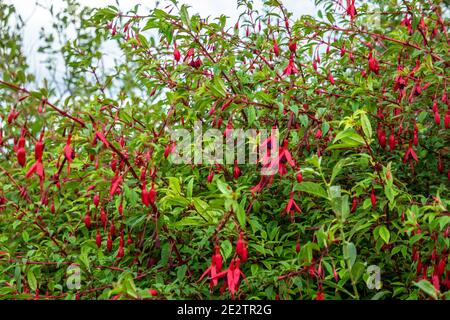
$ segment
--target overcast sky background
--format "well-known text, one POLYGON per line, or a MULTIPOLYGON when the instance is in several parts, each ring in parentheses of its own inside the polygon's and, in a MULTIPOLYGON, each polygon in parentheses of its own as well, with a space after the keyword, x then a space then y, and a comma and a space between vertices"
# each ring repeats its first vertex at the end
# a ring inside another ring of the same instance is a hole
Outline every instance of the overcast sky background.
MULTIPOLYGON (((17 11, 26 22, 26 27, 24 31, 24 51, 27 57, 32 72, 36 74, 39 80, 45 77, 45 68, 41 65, 45 57, 36 52, 39 45, 39 30, 43 27, 51 27, 52 18, 50 14, 47 10, 36 4, 38 2, 46 7, 53 5, 56 11, 63 6, 63 0, 2 0, 8 4, 12 4, 16 7, 17 11)), ((179 0, 180 4, 184 3, 190 6, 189 12, 192 14, 198 13, 203 17, 211 16, 212 18, 224 14, 230 18, 229 23, 234 24, 238 17, 239 13, 236 0, 179 0)), ((316 11, 312 0, 283 0, 283 4, 288 10, 294 14, 292 18, 295 20, 304 14, 315 15, 316 11)), ((155 5, 156 0, 119 0, 119 7, 121 11, 127 11, 137 4, 141 4, 140 14, 155 5)), ((94 7, 103 7, 109 5, 116 5, 116 0, 77 0, 83 5, 94 7)), ((262 8, 263 0, 255 0, 254 3, 257 9, 262 8)), ((105 65, 112 63, 112 57, 106 57, 105 65)), ((160 2, 165 5, 165 0, 160 2)))

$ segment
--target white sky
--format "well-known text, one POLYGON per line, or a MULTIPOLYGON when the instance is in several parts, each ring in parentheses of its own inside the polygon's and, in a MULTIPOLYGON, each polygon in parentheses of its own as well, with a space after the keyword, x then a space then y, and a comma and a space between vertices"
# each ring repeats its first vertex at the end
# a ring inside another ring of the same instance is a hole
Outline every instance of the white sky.
MULTIPOLYGON (((24 36, 24 47, 30 65, 31 71, 37 74, 38 78, 45 72, 42 67, 41 62, 45 57, 36 53, 39 43, 39 30, 43 27, 51 25, 51 17, 49 12, 40 6, 36 5, 36 0, 2 0, 8 4, 14 4, 18 12, 27 23, 24 36)), ((237 0, 179 0, 180 4, 184 3, 190 6, 189 13, 198 13, 203 17, 211 16, 211 18, 224 14, 230 18, 231 26, 237 20, 239 12, 237 9, 237 0)), ((294 14, 292 18, 295 20, 303 14, 315 15, 315 7, 312 0, 283 0, 283 4, 288 10, 294 14)), ((154 7, 155 0, 119 0, 120 8, 121 11, 126 11, 137 4, 141 4, 141 11, 145 11, 145 9, 154 7)), ((77 0, 84 5, 94 7, 103 7, 109 5, 116 5, 116 0, 77 0)), ((46 7, 53 5, 56 11, 63 5, 63 0, 38 0, 38 2, 46 7)), ((261 8, 263 0, 254 0, 255 8, 261 8)), ((161 1, 162 5, 167 2, 161 1)))

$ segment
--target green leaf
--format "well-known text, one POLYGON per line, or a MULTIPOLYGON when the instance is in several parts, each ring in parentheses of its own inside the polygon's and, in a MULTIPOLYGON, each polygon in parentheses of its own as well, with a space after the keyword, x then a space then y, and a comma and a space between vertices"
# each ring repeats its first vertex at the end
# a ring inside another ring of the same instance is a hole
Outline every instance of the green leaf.
POLYGON ((347 242, 349 243, 344 244, 343 249, 344 259, 348 260, 349 265, 350 269, 354 264, 356 260, 357 255, 357 251, 355 245, 351 242, 347 242))
POLYGON ((438 292, 432 284, 427 280, 422 280, 418 282, 414 282, 414 285, 418 287, 427 294, 431 297, 436 300, 438 299, 438 292))
POLYGON ((183 4, 180 9, 180 17, 184 25, 190 29, 191 27, 191 23, 187 9, 187 6, 184 4, 183 4))
POLYGON ((333 142, 334 143, 337 141, 341 140, 344 144, 353 145, 358 146, 356 145, 361 145, 365 144, 365 142, 363 138, 351 128, 345 130, 338 133, 335 138, 333 142))
POLYGON ((226 183, 219 179, 217 179, 217 185, 219 189, 221 192, 222 193, 226 195, 230 195, 232 192, 232 190, 230 186, 226 183))
POLYGON ((223 256, 225 260, 229 258, 231 256, 233 248, 231 242, 228 240, 224 240, 226 241, 222 241, 221 245, 221 249, 223 254, 223 256))
POLYGON ((35 291, 37 288, 37 281, 35 276, 33 272, 34 271, 30 269, 27 273, 27 278, 29 286, 32 291, 35 291))
POLYGON ((185 277, 185 275, 187 270, 187 266, 188 265, 184 264, 178 268, 177 271, 177 277, 178 281, 182 281, 185 277))
POLYGON ((242 205, 241 205, 236 202, 236 216, 238 221, 242 228, 245 228, 246 220, 246 213, 242 205))
POLYGON ((316 183, 310 182, 303 182, 294 186, 294 191, 301 191, 306 192, 313 195, 321 197, 328 200, 328 196, 324 188, 320 185, 316 183))
POLYGON ((384 225, 380 227, 379 232, 380 237, 383 239, 386 244, 389 243, 390 236, 390 232, 389 231, 385 225, 384 225))
POLYGON ((366 137, 370 140, 372 136, 372 129, 371 124, 366 114, 364 113, 362 113, 360 117, 361 121, 361 125, 364 133, 366 137))

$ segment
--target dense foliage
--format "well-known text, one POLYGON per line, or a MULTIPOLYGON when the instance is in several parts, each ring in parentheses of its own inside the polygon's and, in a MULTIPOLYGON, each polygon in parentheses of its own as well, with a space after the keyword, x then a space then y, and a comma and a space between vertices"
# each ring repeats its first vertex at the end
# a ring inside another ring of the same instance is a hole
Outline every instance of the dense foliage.
POLYGON ((113 6, 92 10, 67 0, 65 9, 53 13, 54 30, 42 30, 41 39, 48 79, 37 81, 27 65, 22 40, 23 23, 11 6, 0 3, 0 298, 13 299, 141 299, 384 299, 448 299, 450 295, 449 235, 450 227, 450 78, 448 2, 440 0, 316 0, 317 16, 294 17, 279 0, 265 0, 263 10, 256 11, 251 0, 238 0, 239 21, 231 21, 224 16, 203 18, 174 1, 143 14, 137 9, 125 13, 113 6), (180 128, 192 131, 199 120, 205 129, 278 129, 280 134, 279 172, 271 176, 260 175, 263 164, 173 164, 169 158, 176 141, 171 141, 170 130, 180 128), (101 64, 106 45, 120 53, 112 69, 101 64), (70 266, 80 267, 80 288, 69 288, 70 266))

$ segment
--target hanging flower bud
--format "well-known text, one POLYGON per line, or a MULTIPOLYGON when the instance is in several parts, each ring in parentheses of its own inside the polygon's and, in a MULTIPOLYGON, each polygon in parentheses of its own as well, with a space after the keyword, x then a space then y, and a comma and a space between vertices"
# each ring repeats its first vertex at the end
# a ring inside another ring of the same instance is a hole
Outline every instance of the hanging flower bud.
POLYGON ((437 125, 439 126, 441 121, 440 117, 439 112, 436 111, 434 114, 434 118, 436 125, 437 125))
POLYGON ((333 76, 331 72, 331 70, 328 75, 328 79, 333 86, 335 83, 334 77, 333 76))
POLYGON ((243 239, 243 233, 241 230, 239 237, 239 239, 236 246, 236 252, 240 258, 242 262, 245 262, 247 258, 248 253, 246 244, 244 240, 243 239))
POLYGON ((301 183, 303 179, 302 173, 303 172, 299 171, 296 176, 296 179, 298 183, 301 183))
POLYGON ((121 217, 123 214, 123 204, 122 200, 119 204, 118 209, 118 211, 121 217))
POLYGON ((443 173, 444 167, 443 162, 441 157, 439 157, 438 160, 438 166, 437 166, 439 173, 443 173))
POLYGON ((214 171, 212 170, 211 170, 207 177, 208 184, 209 183, 211 183, 213 179, 214 175, 214 171))
POLYGON ((24 147, 20 147, 17 151, 17 159, 19 164, 23 167, 25 166, 26 160, 26 152, 24 147))
POLYGON ((43 137, 44 133, 43 130, 40 135, 40 137, 38 141, 36 142, 35 147, 35 160, 39 161, 43 159, 42 158, 44 146, 42 142, 43 137))
POLYGON ((280 55, 280 50, 276 40, 275 38, 273 41, 273 50, 276 57, 279 57, 280 55))
POLYGON ((86 211, 88 212, 86 212, 84 221, 85 225, 88 229, 90 229, 91 223, 91 218, 89 210, 86 211))
POLYGON ((133 243, 133 239, 132 238, 131 233, 129 230, 128 235, 127 244, 130 245, 133 243))
POLYGON ((357 197, 353 197, 352 202, 351 213, 354 213, 356 211, 357 207, 358 201, 357 197))
POLYGON ((103 228, 107 229, 106 228, 106 226, 107 218, 106 213, 102 207, 100 210, 100 215, 101 221, 103 228))
POLYGON ((98 207, 100 202, 100 198, 98 194, 95 194, 93 198, 93 202, 96 207, 98 207))
POLYGON ((375 208, 377 200, 376 197, 373 186, 371 192, 371 199, 372 207, 375 208))
POLYGON ((368 57, 368 61, 369 69, 373 72, 378 75, 379 73, 379 64, 377 60, 373 57, 372 52, 370 52, 368 57))
POLYGON ((174 59, 178 62, 180 61, 181 55, 178 49, 177 48, 176 43, 174 43, 174 48, 173 53, 174 59))
POLYGON ((238 179, 241 174, 241 172, 236 160, 235 159, 234 164, 233 175, 234 179, 238 179))
MULTIPOLYGON (((446 112, 444 119, 444 127, 445 129, 449 129, 450 127, 450 110, 446 112)), ((1 146, 1 142, 0 144, 1 146)))
POLYGON ((396 146, 396 142, 394 132, 392 129, 388 140, 388 141, 390 149, 390 151, 393 151, 394 150, 396 146))
POLYGON ((290 51, 293 53, 295 53, 297 49, 297 43, 293 40, 291 39, 289 42, 288 46, 290 51))
POLYGON ((110 231, 109 231, 111 235, 114 235, 115 233, 115 228, 114 219, 112 219, 110 226, 110 231))
POLYGON ((149 192, 148 191, 148 196, 149 202, 153 205, 155 203, 156 199, 156 191, 154 186, 154 182, 152 182, 152 186, 149 192))

